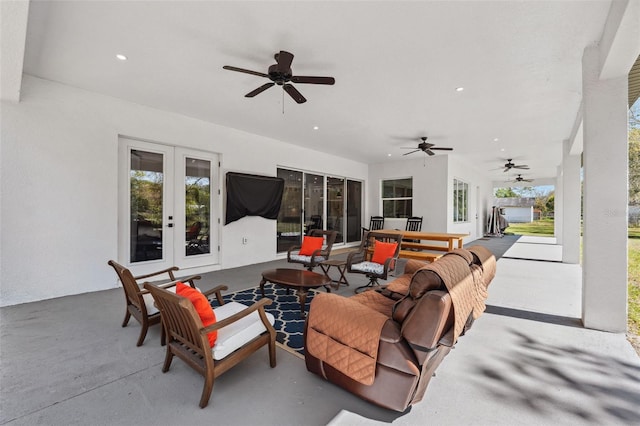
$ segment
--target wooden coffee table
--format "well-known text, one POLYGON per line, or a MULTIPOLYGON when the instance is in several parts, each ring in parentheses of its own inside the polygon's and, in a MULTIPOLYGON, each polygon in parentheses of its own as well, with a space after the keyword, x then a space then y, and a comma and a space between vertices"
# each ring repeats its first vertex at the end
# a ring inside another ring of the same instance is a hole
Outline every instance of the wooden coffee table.
POLYGON ((304 311, 308 290, 324 286, 327 292, 331 293, 330 285, 332 280, 325 275, 301 269, 278 268, 262 272, 262 279, 259 285, 263 297, 265 296, 264 289, 264 283, 269 282, 288 289, 295 289, 299 300, 301 311, 301 318, 305 318, 305 311, 304 311))

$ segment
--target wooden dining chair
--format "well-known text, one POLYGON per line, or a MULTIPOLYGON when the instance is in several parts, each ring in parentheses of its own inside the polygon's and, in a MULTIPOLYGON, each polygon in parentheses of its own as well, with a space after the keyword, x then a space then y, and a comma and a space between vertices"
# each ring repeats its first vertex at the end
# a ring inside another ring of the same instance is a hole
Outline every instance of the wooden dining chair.
POLYGON ((407 220, 405 230, 408 231, 421 231, 423 219, 422 217, 409 217, 407 220))

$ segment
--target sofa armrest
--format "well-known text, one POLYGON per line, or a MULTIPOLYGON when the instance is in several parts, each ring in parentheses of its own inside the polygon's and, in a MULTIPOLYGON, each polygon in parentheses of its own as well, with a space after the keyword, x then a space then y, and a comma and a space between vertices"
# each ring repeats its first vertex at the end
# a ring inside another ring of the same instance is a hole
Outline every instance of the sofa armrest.
POLYGON ((421 365, 427 357, 428 353, 438 346, 442 337, 454 326, 453 304, 450 296, 448 292, 440 290, 432 290, 423 295, 417 302, 411 311, 403 321, 401 327, 402 334, 412 348, 421 365))

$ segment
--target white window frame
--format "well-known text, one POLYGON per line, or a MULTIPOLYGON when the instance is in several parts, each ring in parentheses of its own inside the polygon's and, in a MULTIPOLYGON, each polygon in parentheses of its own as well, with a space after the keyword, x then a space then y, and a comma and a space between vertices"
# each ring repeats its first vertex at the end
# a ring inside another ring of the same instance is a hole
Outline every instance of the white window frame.
POLYGON ((453 223, 464 223, 469 222, 469 187, 468 183, 454 177, 453 182, 453 223), (459 197, 459 191, 462 191, 462 198, 459 197), (459 205, 461 201, 462 205, 459 205))
POLYGON ((389 201, 410 200, 411 202, 411 211, 407 213, 407 217, 411 217, 413 214, 413 177, 407 177, 388 179, 382 179, 380 183, 380 197, 381 203, 380 207, 383 215, 385 210, 384 207, 385 201, 389 201), (412 197, 392 197, 384 198, 384 192, 383 188, 387 182, 401 181, 410 180, 411 184, 411 189, 412 197))

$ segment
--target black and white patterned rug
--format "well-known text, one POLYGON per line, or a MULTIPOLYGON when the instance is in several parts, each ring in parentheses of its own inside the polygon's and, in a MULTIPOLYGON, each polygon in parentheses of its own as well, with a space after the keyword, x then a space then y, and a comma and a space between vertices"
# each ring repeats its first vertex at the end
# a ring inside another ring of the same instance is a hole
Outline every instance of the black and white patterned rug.
MULTIPOLYGON (((264 285, 265 297, 272 299, 272 303, 264 308, 275 317, 276 342, 286 350, 301 357, 304 357, 304 349, 303 334, 305 319, 300 317, 300 305, 295 290, 291 290, 289 295, 286 289, 275 286, 269 282, 264 285)), ((254 287, 249 289, 223 295, 224 301, 233 301, 247 305, 251 305, 261 299, 262 295, 259 287, 254 287)), ((305 312, 308 313, 310 303, 316 293, 316 290, 310 290, 307 295, 305 306, 305 312)), ((210 303, 214 308, 219 305, 215 299, 210 303)))

